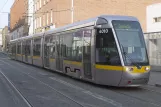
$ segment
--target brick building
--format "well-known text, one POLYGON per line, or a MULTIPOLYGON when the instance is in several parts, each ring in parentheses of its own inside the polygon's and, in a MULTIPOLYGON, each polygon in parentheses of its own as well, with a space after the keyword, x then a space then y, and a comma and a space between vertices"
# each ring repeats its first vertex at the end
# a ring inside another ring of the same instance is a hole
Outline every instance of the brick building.
MULTIPOLYGON (((113 15, 117 14, 118 15, 125 15, 136 16, 140 21, 144 31, 146 32, 146 7, 154 3, 158 3, 161 2, 161 0, 112 0, 33 0, 34 2, 34 17, 33 22, 34 20, 33 28, 35 32, 41 32, 44 30, 49 30, 47 29, 63 26, 70 23, 75 22, 93 17, 103 14, 108 14, 113 15)), ((16 1, 20 3, 14 3, 11 10, 11 13, 18 12, 19 14, 11 15, 11 28, 14 28, 15 24, 18 19, 22 18, 24 12, 26 11, 24 7, 25 7, 25 1, 29 1, 27 0, 18 0, 16 1), (19 8, 15 8, 17 4, 22 4, 19 8)))
POLYGON ((55 27, 59 27, 64 25, 72 23, 72 17, 74 22, 97 16, 103 14, 107 14, 116 15, 114 14, 121 15, 125 15, 136 16, 140 21, 144 31, 146 31, 146 7, 151 4, 161 2, 161 0, 118 0, 35 0, 35 29, 39 31, 42 31, 42 27, 43 28, 50 26, 51 24, 55 26, 55 27), (72 9, 72 1, 73 1, 73 12, 72 9))
POLYGON ((40 32, 49 28, 50 27, 54 27, 52 28, 63 26, 67 24, 71 23, 71 0, 36 0, 34 4, 35 4, 35 26, 36 32, 40 32))
POLYGON ((0 27, 0 51, 2 51, 2 29, 0 27))
POLYGON ((28 35, 28 23, 27 25, 28 17, 27 11, 28 9, 28 0, 15 0, 10 10, 10 29, 11 39, 15 39, 19 37, 21 37, 25 35, 28 35))
POLYGON ((11 26, 10 24, 11 30, 15 28, 15 27, 18 22, 19 21, 25 18, 23 17, 25 12, 25 1, 27 0, 15 0, 15 1, 10 10, 10 14, 11 26))

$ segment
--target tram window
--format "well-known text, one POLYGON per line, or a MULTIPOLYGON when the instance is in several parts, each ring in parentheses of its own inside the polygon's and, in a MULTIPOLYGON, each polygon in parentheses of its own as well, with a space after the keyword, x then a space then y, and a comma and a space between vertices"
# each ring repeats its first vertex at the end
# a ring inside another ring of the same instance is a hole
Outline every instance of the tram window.
POLYGON ((40 39, 36 39, 34 40, 33 51, 33 55, 36 56, 40 56, 41 44, 41 39, 39 38, 40 39))
POLYGON ((65 52, 66 51, 64 55, 63 55, 65 59, 72 60, 72 40, 73 42, 72 38, 73 40, 72 35, 71 33, 67 33, 69 34, 65 34, 63 38, 64 40, 63 44, 65 45, 64 48, 65 52))
POLYGON ((28 55, 31 55, 31 41, 29 41, 28 44, 28 55))
POLYGON ((56 41, 54 35, 53 35, 49 37, 50 48, 49 48, 50 50, 49 55, 50 53, 50 58, 55 58, 55 43, 56 41))
POLYGON ((11 53, 12 49, 10 45, 9 49, 9 53, 11 53))
POLYGON ((91 38, 92 34, 91 30, 88 30, 84 31, 83 45, 84 49, 83 47, 84 51, 83 49, 83 56, 85 60, 87 58, 88 60, 91 56, 91 38))
POLYGON ((26 44, 25 46, 26 42, 22 42, 22 54, 24 55, 25 54, 25 50, 26 46, 26 44))
POLYGON ((100 33, 100 29, 98 29, 96 39, 96 63, 99 64, 116 65, 114 66, 121 65, 121 63, 117 48, 116 44, 112 30, 113 29, 105 29, 109 32, 100 33))
POLYGON ((15 44, 13 44, 12 47, 12 54, 15 54, 16 52, 15 44))
POLYGON ((45 37, 44 47, 45 53, 45 55, 49 55, 50 58, 55 58, 55 43, 56 41, 54 35, 49 36, 45 37))
POLYGON ((16 54, 16 44, 14 44, 13 49, 13 53, 16 54))
POLYGON ((78 31, 73 33, 73 38, 72 51, 72 55, 74 59, 74 60, 79 61, 81 61, 82 57, 82 50, 83 42, 82 44, 83 31, 78 31))
POLYGON ((62 45, 63 51, 61 52, 65 53, 63 55, 66 59, 76 61, 81 61, 82 57, 82 43, 83 31, 77 31, 75 32, 69 33, 65 35, 64 34, 64 38, 63 47, 62 45))
POLYGON ((56 52, 56 37, 54 35, 51 39, 52 46, 51 47, 51 57, 54 58, 55 58, 56 52))
POLYGON ((21 54, 21 44, 20 41, 17 45, 17 54, 21 54))
POLYGON ((29 57, 30 53, 31 45, 31 40, 28 40, 26 43, 26 53, 29 57))

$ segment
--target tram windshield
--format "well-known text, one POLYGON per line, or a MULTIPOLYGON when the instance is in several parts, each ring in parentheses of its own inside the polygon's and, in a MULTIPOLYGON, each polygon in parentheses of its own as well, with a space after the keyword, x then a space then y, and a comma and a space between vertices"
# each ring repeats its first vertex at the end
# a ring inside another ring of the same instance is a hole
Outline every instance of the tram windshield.
POLYGON ((112 21, 116 34, 118 38, 118 40, 122 49, 121 49, 123 54, 124 60, 126 66, 130 66, 135 64, 142 65, 147 65, 149 64, 147 55, 146 48, 144 40, 143 35, 139 22, 135 21, 122 21, 114 20, 116 21, 112 21))

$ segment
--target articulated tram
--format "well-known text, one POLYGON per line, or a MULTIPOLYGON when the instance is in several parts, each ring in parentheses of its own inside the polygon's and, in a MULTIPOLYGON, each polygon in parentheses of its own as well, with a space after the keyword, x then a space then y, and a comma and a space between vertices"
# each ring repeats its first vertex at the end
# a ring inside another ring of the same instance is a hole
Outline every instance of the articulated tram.
POLYGON ((63 27, 32 35, 16 39, 11 41, 10 44, 9 54, 12 59, 20 61, 37 66, 42 67, 74 77, 80 79, 92 82, 98 84, 122 87, 140 86, 148 83, 149 80, 150 70, 149 62, 142 30, 139 22, 137 18, 129 16, 101 15, 101 16, 71 24, 63 27))

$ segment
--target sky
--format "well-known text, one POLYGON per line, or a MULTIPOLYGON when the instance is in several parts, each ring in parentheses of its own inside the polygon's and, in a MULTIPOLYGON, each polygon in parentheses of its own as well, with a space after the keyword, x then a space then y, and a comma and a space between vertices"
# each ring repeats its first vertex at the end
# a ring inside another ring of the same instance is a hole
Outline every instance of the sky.
POLYGON ((0 28, 5 28, 3 27, 8 26, 8 14, 4 13, 1 13, 2 12, 10 12, 10 9, 12 5, 15 0, 0 0, 0 23, 0 28))

